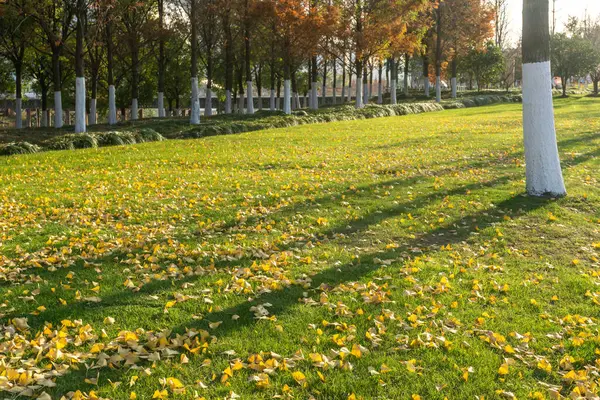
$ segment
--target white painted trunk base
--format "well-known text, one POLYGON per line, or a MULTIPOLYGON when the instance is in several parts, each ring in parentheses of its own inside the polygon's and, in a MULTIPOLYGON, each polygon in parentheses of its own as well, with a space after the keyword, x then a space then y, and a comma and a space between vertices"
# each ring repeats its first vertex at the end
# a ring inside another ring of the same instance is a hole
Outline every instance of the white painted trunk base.
POLYGON ((311 87, 311 109, 313 109, 315 110, 319 108, 318 100, 317 83, 318 82, 312 82, 311 87))
POLYGON ((89 119, 88 121, 89 125, 93 125, 97 124, 97 99, 91 99, 90 102, 90 110, 89 119))
POLYGON ((82 133, 86 132, 86 85, 84 77, 77 77, 76 80, 75 108, 75 133, 82 133))
POLYGON ((352 100, 352 88, 350 84, 348 87, 347 100, 347 102, 351 102, 352 100))
POLYGON ((108 120, 108 124, 111 125, 115 125, 117 122, 116 100, 116 95, 115 86, 110 84, 109 89, 109 103, 108 120))
POLYGON ((436 76, 436 102, 441 102, 441 78, 440 76, 436 76))
POLYGON ((246 113, 249 114, 253 114, 255 113, 254 106, 253 89, 252 85, 252 81, 247 81, 246 93, 247 101, 247 108, 246 113))
POLYGON ((363 94, 362 81, 361 79, 357 79, 356 86, 356 96, 355 107, 359 109, 364 107, 363 98, 363 94))
POLYGON ((159 92, 158 95, 158 117, 160 118, 164 118, 166 115, 164 104, 164 94, 163 92, 159 92))
POLYGON ((452 97, 454 100, 457 96, 457 79, 458 78, 454 77, 451 79, 452 93, 452 97))
POLYGON ((232 112, 232 94, 230 90, 226 90, 225 109, 225 114, 231 114, 232 112))
POLYGON ((383 91, 381 78, 378 83, 378 95, 377 104, 383 104, 383 91))
POLYGON ((284 80, 284 101, 283 110, 285 114, 291 114, 291 81, 289 80, 284 80))
POLYGON ((526 169, 526 181, 527 191, 530 195, 537 196, 549 195, 556 196, 562 196, 566 195, 557 146, 551 88, 548 83, 551 82, 551 75, 550 62, 523 64, 523 121, 526 169))
POLYGON ((238 94, 238 108, 237 112, 241 114, 243 114, 245 110, 244 109, 244 95, 245 94, 242 93, 238 94))
POLYGON ((370 99, 369 94, 369 85, 363 82, 363 105, 364 105, 368 104, 370 99))
POLYGON ((21 129, 23 128, 22 119, 22 101, 21 97, 16 99, 16 105, 15 103, 16 108, 15 112, 16 114, 15 127, 17 129, 21 129))
POLYGON ((390 98, 390 103, 393 105, 397 104, 397 84, 396 80, 391 80, 391 84, 390 93, 391 97, 390 98))
POLYGON ((275 93, 276 93, 274 89, 273 88, 270 92, 270 111, 275 111, 275 106, 276 108, 275 101, 275 93))
POLYGON ((205 109, 204 115, 207 116, 211 116, 213 115, 212 110, 212 90, 208 88, 206 90, 205 109))
POLYGON ((63 117, 62 100, 62 96, 61 91, 56 91, 58 92, 54 92, 55 117, 54 126, 56 128, 62 128, 63 126, 63 117))
POLYGON ((296 93, 292 93, 292 110, 296 110, 300 107, 299 106, 298 102, 299 104, 298 94, 296 93))
POLYGON ((134 120, 132 121, 138 120, 138 110, 139 112, 138 105, 138 99, 132 99, 130 116, 130 120, 134 120))
POLYGON ((424 77, 424 92, 426 97, 429 97, 430 95, 430 84, 429 79, 428 77, 424 77))
POLYGON ((407 98, 409 95, 409 86, 408 75, 405 75, 404 78, 404 93, 407 98))
POLYGON ((191 87, 192 85, 191 92, 192 90, 191 99, 191 107, 190 120, 190 124, 195 125, 200 124, 200 111, 199 96, 198 77, 191 77, 191 87))

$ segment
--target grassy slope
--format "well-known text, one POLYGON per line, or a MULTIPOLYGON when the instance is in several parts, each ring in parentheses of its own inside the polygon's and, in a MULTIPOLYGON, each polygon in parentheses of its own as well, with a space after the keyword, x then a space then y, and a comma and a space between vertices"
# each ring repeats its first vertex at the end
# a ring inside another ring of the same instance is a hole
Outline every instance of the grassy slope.
POLYGON ((567 353, 576 359, 575 368, 598 367, 597 315, 600 309, 585 292, 598 292, 599 255, 600 229, 600 99, 576 98, 556 101, 560 151, 569 197, 557 201, 525 198, 519 105, 505 105, 394 118, 314 125, 265 132, 80 151, 47 153, 0 159, 0 265, 26 268, 0 287, 3 321, 25 315, 34 333, 47 321, 58 327, 63 320, 81 320, 112 339, 122 330, 205 329, 218 339, 184 365, 177 359, 137 363, 152 370, 150 377, 130 368, 101 369, 98 387, 83 381, 97 374, 82 368, 58 378, 48 393, 59 394, 78 389, 112 398, 128 398, 131 390, 140 398, 150 398, 164 377, 178 377, 186 386, 186 393, 177 398, 222 398, 232 391, 246 398, 272 398, 287 384, 296 398, 346 399, 352 393, 365 398, 409 398, 416 393, 426 399, 496 397, 499 389, 525 399, 530 392, 547 393, 539 381, 560 386, 567 395, 574 384, 562 379, 558 361, 567 353), (247 367, 235 372, 225 385, 219 382, 229 361, 263 351, 291 357, 300 349, 306 358, 288 371, 277 369, 265 390, 256 389, 247 367), (342 344, 349 349, 358 343, 371 351, 360 358, 348 354, 353 371, 337 368, 319 369, 311 364, 309 353, 331 355, 342 344), (277 321, 256 320, 249 307, 266 303, 277 321), (506 337, 497 349, 482 339, 493 332, 506 337), (176 293, 199 296, 174 305, 163 312, 176 293), (564 317, 575 314, 594 318, 590 327, 564 317), (497 373, 506 356, 515 360, 505 377, 497 373), (308 382, 304 387, 295 382, 290 371, 303 371, 308 382), (382 340, 377 347, 364 334, 373 327, 382 340), (200 266, 213 271, 199 276, 188 274, 186 268, 200 266), (40 275, 41 283, 14 283, 29 274, 40 275), (536 367, 541 356, 553 365, 550 374, 536 367), (249 291, 233 294, 234 283, 250 284, 249 291), (383 363, 393 372, 372 376, 369 366, 379 371, 383 363), (22 301, 31 291, 40 287, 34 301, 22 301), (331 341, 336 332, 347 339, 344 344, 331 341), (324 304, 300 304, 303 296, 324 304), (506 343, 518 350, 514 355, 503 351, 506 343), (313 279, 310 288, 292 282, 313 279), (85 302, 90 295, 102 298, 101 303, 85 302), (140 291, 123 286, 127 277, 140 291), (323 320, 347 325, 325 327, 323 320), (114 326, 103 322, 107 316, 115 317, 114 326), (141 376, 131 388, 128 383, 133 375, 141 376), (37 315, 29 315, 42 305, 47 309, 37 315), (464 369, 474 367, 465 382, 464 369), (224 321, 213 330, 208 323, 224 321), (372 283, 362 289, 355 282, 372 283), (580 334, 583 344, 571 339, 580 334), (202 390, 197 380, 209 386, 202 390))

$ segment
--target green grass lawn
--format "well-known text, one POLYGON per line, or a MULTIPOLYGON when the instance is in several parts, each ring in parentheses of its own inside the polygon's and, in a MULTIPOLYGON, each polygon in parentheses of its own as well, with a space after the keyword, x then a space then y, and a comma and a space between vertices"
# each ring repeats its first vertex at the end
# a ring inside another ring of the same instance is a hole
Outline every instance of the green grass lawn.
POLYGON ((7 399, 21 394, 54 398, 79 390, 73 398, 207 398, 388 399, 557 398, 555 394, 590 396, 598 391, 600 367, 600 183, 600 99, 574 97, 556 101, 558 139, 569 196, 560 200, 525 197, 520 103, 408 116, 312 125, 236 135, 0 158, 0 388, 7 399))

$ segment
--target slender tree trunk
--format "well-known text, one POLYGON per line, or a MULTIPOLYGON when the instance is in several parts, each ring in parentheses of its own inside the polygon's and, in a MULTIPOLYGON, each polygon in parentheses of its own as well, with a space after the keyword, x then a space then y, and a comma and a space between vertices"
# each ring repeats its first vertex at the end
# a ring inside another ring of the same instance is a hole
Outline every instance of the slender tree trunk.
POLYGON ((254 110, 253 87, 252 83, 251 62, 251 53, 250 30, 249 0, 245 0, 245 32, 244 36, 245 46, 246 81, 247 87, 247 114, 254 114, 254 110))
POLYGON ((323 73, 322 78, 323 76, 322 89, 321 97, 322 99, 322 105, 325 105, 326 103, 327 82, 327 61, 325 58, 323 61, 323 73))
POLYGON ((165 86, 165 59, 164 16, 164 0, 158 0, 159 26, 159 49, 158 72, 158 117, 163 118, 166 116, 165 113, 164 96, 165 86))
POLYGON ((363 76, 362 78, 363 70, 362 60, 357 59, 356 62, 356 102, 355 106, 359 109, 364 107, 363 98, 363 76))
POLYGON ((62 128, 63 124, 62 94, 61 91, 62 84, 61 79, 61 71, 60 58, 62 51, 62 46, 55 46, 52 50, 53 79, 54 95, 55 120, 54 124, 55 128, 62 128))
POLYGON ((409 80, 408 78, 410 66, 410 56, 407 52, 404 57, 404 91, 405 97, 409 97, 409 80))
POLYGON ((213 116, 212 109, 213 109, 212 100, 213 92, 212 94, 213 72, 213 61, 212 50, 207 51, 207 61, 206 76, 207 82, 206 87, 205 110, 205 116, 213 116))
POLYGON ((342 82, 341 103, 343 104, 346 100, 346 71, 345 60, 344 63, 342 65, 342 82))
POLYGON ((332 70, 333 68, 332 75, 333 73, 332 80, 333 78, 332 86, 333 90, 332 99, 332 104, 336 106, 337 100, 337 64, 335 59, 334 58, 332 65, 332 70))
POLYGON ((198 44, 197 21, 197 0, 190 0, 191 37, 191 93, 192 91, 191 100, 191 107, 190 124, 195 125, 200 124, 200 110, 199 97, 198 74, 198 44))
POLYGON ((378 75, 378 98, 377 103, 379 104, 383 104, 383 85, 382 81, 383 77, 383 64, 380 60, 379 64, 378 75))
POLYGON ((452 98, 455 99, 457 98, 457 64, 456 55, 452 60, 451 66, 452 74, 451 82, 452 90, 452 98))
POLYGON ((232 34, 230 22, 230 14, 231 10, 228 8, 225 13, 223 18, 224 18, 223 24, 224 28, 224 41, 225 63, 225 89, 226 93, 225 108, 225 114, 231 114, 233 110, 232 103, 233 83, 234 68, 233 65, 232 42, 232 34))
POLYGON ((534 196, 565 196, 566 192, 562 175, 557 145, 555 129, 551 85, 550 46, 549 23, 549 0, 524 0, 523 9, 523 39, 522 43, 523 61, 523 117, 527 192, 534 196))
POLYGON ((22 61, 18 61, 14 61, 16 84, 16 99, 15 110, 16 114, 15 127, 17 129, 23 129, 22 116, 22 61))
POLYGON ((106 26, 107 44, 107 71, 108 75, 107 79, 109 95, 108 125, 114 125, 117 123, 116 102, 116 92, 114 84, 114 74, 113 72, 114 68, 113 47, 112 28, 112 24, 109 19, 106 26))
POLYGON ((424 89, 424 93, 426 97, 430 97, 430 91, 429 70, 429 59, 427 55, 426 54, 423 58, 423 71, 424 89))
POLYGON ((390 103, 393 105, 397 104, 397 75, 395 72, 397 67, 395 58, 391 57, 389 61, 390 63, 391 84, 390 91, 390 103))
POLYGON ((284 89, 283 110, 285 114, 291 114, 291 70, 289 52, 289 42, 286 41, 286 45, 284 63, 284 89))
POLYGON ((85 33, 84 29, 85 25, 85 17, 86 9, 84 0, 77 0, 77 16, 76 39, 76 52, 75 56, 76 72, 76 83, 75 106, 75 133, 82 133, 86 132, 86 87, 84 61, 84 37, 85 33))
POLYGON ((444 3, 440 3, 436 11, 436 58, 435 62, 436 76, 436 102, 441 102, 441 72, 443 52, 442 45, 442 37, 443 33, 442 22, 442 16, 444 8, 444 3))

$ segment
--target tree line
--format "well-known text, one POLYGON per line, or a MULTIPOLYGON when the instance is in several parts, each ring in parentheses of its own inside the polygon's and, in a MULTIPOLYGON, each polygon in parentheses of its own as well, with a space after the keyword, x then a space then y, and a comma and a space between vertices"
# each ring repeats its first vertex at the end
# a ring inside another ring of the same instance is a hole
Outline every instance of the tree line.
POLYGON ((206 91, 205 115, 211 115, 213 93, 223 97, 225 114, 236 109, 253 114, 255 96, 264 97, 263 88, 268 88, 269 109, 281 108, 287 113, 300 106, 300 95, 306 92, 310 109, 319 108, 318 90, 324 96, 331 91, 334 104, 353 97, 358 108, 369 101, 374 74, 379 82, 378 95, 380 102, 382 75, 388 76, 392 103, 396 103, 399 71, 404 70, 403 90, 408 93, 408 72, 422 67, 424 92, 428 96, 433 86, 438 102, 441 97, 441 80, 450 81, 454 97, 460 70, 483 86, 491 80, 489 71, 485 72, 490 54, 498 55, 497 46, 488 42, 494 35, 496 8, 495 3, 479 0, 261 0, 9 0, 2 8, 0 20, 0 63, 12 70, 17 107, 17 127, 21 127, 21 104, 23 79, 31 81, 42 102, 42 125, 49 125, 46 112, 51 101, 55 111, 54 127, 63 126, 63 103, 75 104, 75 126, 77 132, 85 132, 88 112, 90 125, 96 123, 98 108, 106 110, 109 124, 117 123, 117 106, 123 114, 129 107, 131 119, 137 119, 140 102, 158 104, 158 117, 166 116, 165 109, 178 109, 189 102, 191 124, 200 123, 199 87, 201 78, 206 91))

